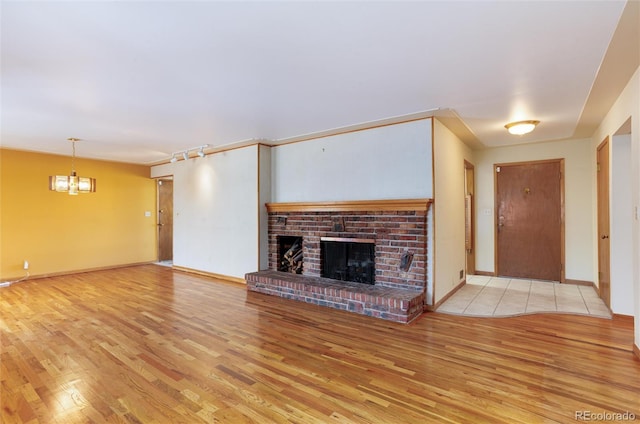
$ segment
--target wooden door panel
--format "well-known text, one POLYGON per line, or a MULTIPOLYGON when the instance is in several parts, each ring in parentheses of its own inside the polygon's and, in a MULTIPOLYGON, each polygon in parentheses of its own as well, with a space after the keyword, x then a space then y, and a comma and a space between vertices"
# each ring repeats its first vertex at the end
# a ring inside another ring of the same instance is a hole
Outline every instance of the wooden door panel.
POLYGON ((158 185, 158 261, 169 261, 173 259, 173 181, 169 180, 159 180, 158 185))
POLYGON ((465 244, 466 266, 466 275, 475 274, 476 270, 475 257, 475 240, 474 236, 475 228, 475 173, 474 166, 469 162, 465 160, 464 164, 465 170, 465 244))
POLYGON ((562 280, 562 217, 561 160, 547 162, 532 162, 521 164, 496 165, 497 235, 497 269, 498 275, 514 277, 558 281, 562 280))
POLYGON ((597 153, 597 197, 598 219, 598 288, 600 296, 608 307, 610 307, 610 242, 609 238, 610 230, 610 217, 609 200, 610 196, 609 187, 609 144, 607 138, 598 146, 597 153))

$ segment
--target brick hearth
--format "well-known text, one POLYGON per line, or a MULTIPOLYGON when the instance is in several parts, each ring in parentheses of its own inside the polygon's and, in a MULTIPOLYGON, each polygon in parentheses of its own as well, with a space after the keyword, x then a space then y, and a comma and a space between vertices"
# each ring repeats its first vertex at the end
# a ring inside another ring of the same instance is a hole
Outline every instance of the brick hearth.
POLYGON ((340 281, 319 277, 312 277, 269 270, 246 274, 245 278, 249 290, 290 299, 357 313, 402 323, 407 323, 418 317, 423 312, 424 292, 415 290, 395 289, 387 287, 340 281))
POLYGON ((268 224, 269 270, 245 275, 249 290, 317 304, 404 323, 409 322, 418 316, 423 309, 427 279, 427 213, 430 203, 429 199, 313 203, 290 203, 268 204, 269 219, 268 224), (375 284, 371 285, 321 278, 321 241, 323 237, 342 239, 365 239, 375 241, 375 284), (277 272, 279 262, 278 237, 302 237, 303 262, 302 275, 277 272), (413 257, 409 268, 401 268, 403 255, 413 257))

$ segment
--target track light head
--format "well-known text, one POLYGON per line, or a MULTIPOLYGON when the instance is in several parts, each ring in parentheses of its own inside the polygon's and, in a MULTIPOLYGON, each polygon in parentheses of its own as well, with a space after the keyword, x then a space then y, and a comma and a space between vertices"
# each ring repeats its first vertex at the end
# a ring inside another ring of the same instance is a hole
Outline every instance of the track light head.
POLYGON ((209 144, 205 144, 200 146, 189 148, 183 151, 174 152, 169 162, 173 163, 177 162, 180 156, 185 160, 189 160, 189 152, 197 150, 197 155, 203 158, 207 155, 205 154, 204 149, 209 147, 209 144))

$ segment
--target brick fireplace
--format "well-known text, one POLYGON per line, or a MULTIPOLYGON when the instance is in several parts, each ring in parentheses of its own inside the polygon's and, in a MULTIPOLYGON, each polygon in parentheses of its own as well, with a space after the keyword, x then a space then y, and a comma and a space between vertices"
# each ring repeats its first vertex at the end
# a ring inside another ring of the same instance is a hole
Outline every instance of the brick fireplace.
POLYGON ((311 203, 288 203, 268 204, 269 271, 247 274, 246 278, 249 290, 270 294, 369 315, 400 322, 409 322, 420 314, 423 308, 427 278, 427 213, 431 199, 402 199, 397 200, 311 203), (372 282, 342 281, 342 274, 332 274, 332 278, 323 278, 323 252, 322 244, 327 242, 341 242, 350 243, 359 248, 358 243, 369 243, 374 254, 375 271, 372 282), (276 271, 282 268, 282 240, 301 239, 302 249, 293 255, 302 260, 301 274, 276 271))

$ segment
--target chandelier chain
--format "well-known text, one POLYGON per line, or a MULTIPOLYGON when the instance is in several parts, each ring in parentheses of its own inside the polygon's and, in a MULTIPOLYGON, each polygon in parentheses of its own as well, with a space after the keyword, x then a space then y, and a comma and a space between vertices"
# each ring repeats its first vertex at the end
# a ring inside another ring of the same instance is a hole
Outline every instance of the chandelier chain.
POLYGON ((76 156, 75 147, 75 141, 72 141, 72 164, 71 169, 72 167, 72 172, 75 171, 75 154, 76 156))

